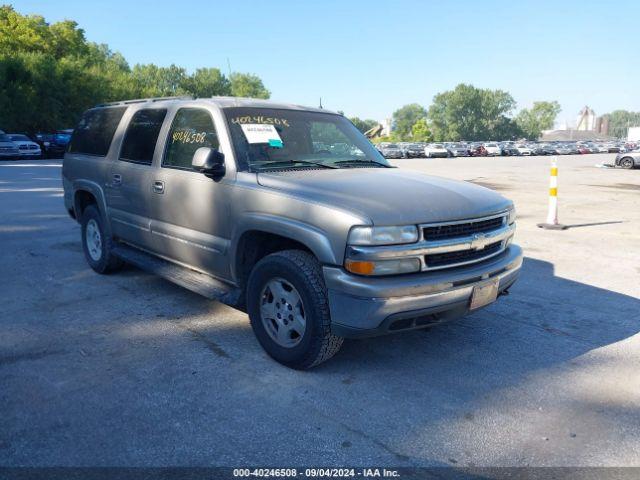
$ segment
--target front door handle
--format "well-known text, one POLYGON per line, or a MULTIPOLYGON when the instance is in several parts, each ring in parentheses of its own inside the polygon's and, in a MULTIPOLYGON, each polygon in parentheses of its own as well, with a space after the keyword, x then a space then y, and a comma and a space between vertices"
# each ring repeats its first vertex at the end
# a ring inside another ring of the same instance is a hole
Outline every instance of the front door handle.
POLYGON ((164 193, 165 183, 162 181, 155 180, 153 184, 153 189, 154 193, 160 194, 164 193))
POLYGON ((113 174, 112 179, 112 186, 114 187, 118 187, 122 185, 122 178, 121 174, 113 174))

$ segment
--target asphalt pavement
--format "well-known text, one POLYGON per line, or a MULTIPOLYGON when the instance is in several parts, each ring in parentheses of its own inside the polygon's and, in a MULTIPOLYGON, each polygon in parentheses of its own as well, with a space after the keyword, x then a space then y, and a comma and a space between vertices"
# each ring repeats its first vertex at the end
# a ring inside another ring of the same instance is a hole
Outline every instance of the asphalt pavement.
POLYGON ((559 157, 560 221, 572 227, 564 231, 546 231, 535 227, 546 215, 549 158, 541 157, 395 160, 400 167, 473 182, 493 188, 515 200, 519 215, 516 242, 524 247, 526 257, 521 278, 508 296, 465 319, 426 330, 366 340, 346 341, 340 353, 326 364, 307 372, 292 371, 269 359, 256 342, 245 314, 132 268, 107 276, 96 275, 83 260, 79 227, 63 210, 60 161, 0 162, 0 466, 288 466, 297 465, 480 466, 640 466, 640 172, 596 167, 613 154, 559 157))

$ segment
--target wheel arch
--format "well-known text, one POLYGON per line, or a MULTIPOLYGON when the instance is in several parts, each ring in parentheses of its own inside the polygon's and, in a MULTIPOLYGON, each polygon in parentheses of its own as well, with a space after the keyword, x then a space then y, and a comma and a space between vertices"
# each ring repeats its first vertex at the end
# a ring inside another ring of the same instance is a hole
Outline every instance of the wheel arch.
POLYGON ((105 228, 108 234, 112 233, 109 219, 107 212, 106 200, 102 189, 94 182, 83 180, 74 182, 73 188, 74 193, 73 198, 73 205, 74 215, 77 221, 81 222, 83 210, 90 204, 95 204, 103 218, 105 228))
POLYGON ((327 237, 318 229, 310 225, 289 219, 267 215, 256 215, 251 217, 250 222, 246 222, 245 227, 238 229, 232 243, 230 252, 232 276, 239 286, 244 287, 251 269, 259 260, 267 255, 278 251, 296 249, 309 252, 322 264, 335 264, 337 260, 327 237))

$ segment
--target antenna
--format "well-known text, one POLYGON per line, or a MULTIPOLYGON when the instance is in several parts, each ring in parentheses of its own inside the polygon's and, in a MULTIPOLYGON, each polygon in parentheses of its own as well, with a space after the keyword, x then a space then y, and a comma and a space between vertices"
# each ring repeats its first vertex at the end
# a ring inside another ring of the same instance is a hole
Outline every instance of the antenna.
POLYGON ((323 109, 322 102, 322 97, 320 97, 319 104, 319 108, 322 109, 323 109))

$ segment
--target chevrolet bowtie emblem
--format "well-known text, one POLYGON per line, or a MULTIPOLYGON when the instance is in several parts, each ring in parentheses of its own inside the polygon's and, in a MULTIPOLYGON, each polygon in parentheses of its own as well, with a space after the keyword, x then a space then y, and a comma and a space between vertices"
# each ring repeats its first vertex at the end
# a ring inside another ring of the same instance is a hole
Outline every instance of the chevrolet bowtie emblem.
POLYGON ((472 234, 471 247, 474 250, 479 250, 484 249, 486 245, 488 240, 486 235, 481 233, 472 234))

